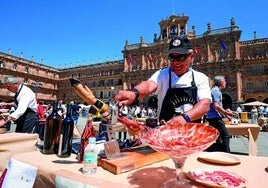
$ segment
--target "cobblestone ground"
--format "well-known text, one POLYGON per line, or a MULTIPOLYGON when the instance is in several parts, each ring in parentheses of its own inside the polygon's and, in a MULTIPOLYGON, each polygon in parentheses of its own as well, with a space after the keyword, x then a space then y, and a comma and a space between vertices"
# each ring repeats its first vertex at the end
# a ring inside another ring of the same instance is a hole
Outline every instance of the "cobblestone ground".
MULTIPOLYGON (((248 140, 246 137, 240 136, 235 136, 237 137, 232 137, 230 141, 230 146, 231 150, 233 153, 242 154, 248 155, 248 140)), ((258 138, 256 142, 258 147, 258 151, 257 156, 261 156, 268 157, 268 143, 267 145, 268 137, 268 132, 263 132, 262 130, 259 134, 258 138)))

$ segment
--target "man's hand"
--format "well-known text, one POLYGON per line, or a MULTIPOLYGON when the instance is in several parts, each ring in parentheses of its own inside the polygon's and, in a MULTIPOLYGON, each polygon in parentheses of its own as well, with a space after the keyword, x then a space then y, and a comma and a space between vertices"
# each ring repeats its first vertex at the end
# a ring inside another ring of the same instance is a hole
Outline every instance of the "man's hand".
POLYGON ((5 119, 1 119, 0 122, 0 127, 4 126, 7 122, 5 119))
POLYGON ((168 125, 172 126, 180 124, 180 125, 184 125, 186 122, 186 121, 183 116, 179 115, 180 116, 176 116, 172 118, 168 121, 167 122, 168 125))
POLYGON ((122 106, 126 106, 131 104, 135 102, 136 98, 136 94, 132 91, 119 91, 117 95, 114 98, 115 101, 119 101, 118 105, 121 107, 122 106))
POLYGON ((229 109, 228 108, 225 112, 225 115, 229 121, 231 121, 233 117, 236 113, 237 112, 232 111, 229 109))

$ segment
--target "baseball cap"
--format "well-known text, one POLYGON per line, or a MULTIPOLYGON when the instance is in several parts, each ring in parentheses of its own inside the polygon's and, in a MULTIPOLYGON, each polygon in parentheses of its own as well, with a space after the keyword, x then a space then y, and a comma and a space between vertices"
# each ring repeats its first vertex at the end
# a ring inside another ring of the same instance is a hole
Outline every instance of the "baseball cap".
POLYGON ((191 41, 186 37, 176 37, 174 38, 170 41, 168 55, 170 55, 172 53, 184 54, 188 53, 192 53, 193 51, 193 46, 191 41))

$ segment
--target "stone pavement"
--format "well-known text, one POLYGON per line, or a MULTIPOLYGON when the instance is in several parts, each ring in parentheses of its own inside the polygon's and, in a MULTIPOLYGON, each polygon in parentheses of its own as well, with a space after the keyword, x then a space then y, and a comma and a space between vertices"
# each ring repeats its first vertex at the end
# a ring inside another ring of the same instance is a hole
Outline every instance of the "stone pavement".
MULTIPOLYGON (((240 136, 235 136, 230 139, 230 144, 231 152, 235 154, 248 155, 248 140, 246 137, 240 136)), ((261 156, 268 157, 268 132, 264 132, 262 130, 259 134, 258 138, 256 142, 258 149, 258 151, 257 156, 261 156)))
MULTIPOLYGON (((248 155, 248 138, 247 138, 243 136, 233 136, 230 140, 230 145, 231 151, 233 154, 248 155)), ((261 131, 256 142, 258 147, 258 151, 257 156, 261 156, 268 157, 268 132, 265 132, 261 131)), ((82 132, 87 120, 87 118, 80 116, 78 122, 78 127, 81 133, 83 133, 82 132)))

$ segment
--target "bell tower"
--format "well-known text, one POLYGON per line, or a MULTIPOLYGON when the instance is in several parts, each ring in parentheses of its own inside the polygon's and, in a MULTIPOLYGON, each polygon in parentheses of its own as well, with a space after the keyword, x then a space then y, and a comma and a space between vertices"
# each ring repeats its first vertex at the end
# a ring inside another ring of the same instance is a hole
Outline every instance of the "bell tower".
POLYGON ((190 38, 194 35, 194 34, 188 31, 188 27, 187 22, 188 24, 189 17, 183 14, 182 16, 178 15, 179 16, 173 15, 166 19, 162 19, 162 20, 163 21, 159 22, 160 28, 160 35, 159 40, 169 40, 175 37, 176 36, 186 36, 190 38))

